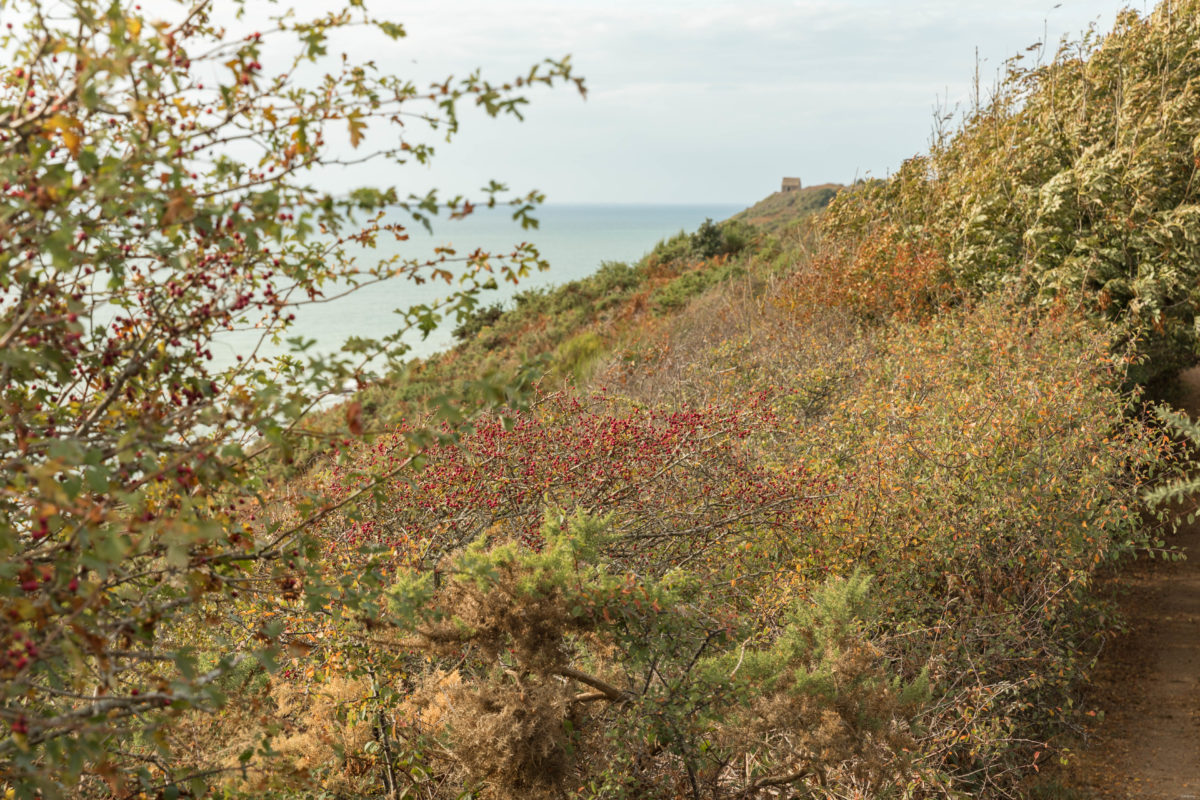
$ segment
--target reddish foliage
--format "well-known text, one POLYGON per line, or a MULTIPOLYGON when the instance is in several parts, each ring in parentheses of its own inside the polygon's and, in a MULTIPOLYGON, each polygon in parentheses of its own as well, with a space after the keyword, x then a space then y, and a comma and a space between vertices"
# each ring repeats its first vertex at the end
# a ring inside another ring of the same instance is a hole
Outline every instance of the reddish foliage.
POLYGON ((810 268, 797 273, 782 297, 784 304, 805 315, 830 306, 847 309, 862 317, 870 319, 913 319, 934 311, 946 304, 940 299, 951 290, 945 278, 945 261, 937 248, 904 236, 896 224, 886 224, 859 238, 843 241, 833 240, 824 251, 814 258, 810 268))
MULTIPOLYGON (((624 404, 603 396, 583 398, 558 394, 543 398, 534 411, 520 415, 507 426, 500 420, 487 420, 456 445, 439 445, 429 451, 426 469, 394 480, 382 509, 348 524, 339 540, 349 544, 375 543, 395 549, 397 558, 409 564, 431 566, 443 554, 492 529, 536 548, 543 544, 539 532, 547 507, 613 514, 613 528, 619 535, 610 554, 642 569, 661 570, 681 563, 705 561, 721 543, 749 541, 790 549, 797 528, 808 526, 820 488, 802 465, 773 471, 748 459, 740 443, 772 422, 771 412, 755 397, 739 412, 713 409, 659 410, 624 404)), ((400 463, 407 455, 403 430, 375 442, 355 459, 355 468, 371 473, 400 463)), ((343 496, 361 487, 362 472, 336 468, 332 481, 343 496)))

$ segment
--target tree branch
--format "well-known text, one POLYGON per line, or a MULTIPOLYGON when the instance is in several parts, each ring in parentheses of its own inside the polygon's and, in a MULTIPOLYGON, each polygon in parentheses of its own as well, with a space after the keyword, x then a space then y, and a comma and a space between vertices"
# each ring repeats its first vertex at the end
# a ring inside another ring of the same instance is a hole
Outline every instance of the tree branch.
MULTIPOLYGON (((568 666, 556 668, 555 673, 563 677, 572 679, 591 687, 613 702, 624 703, 633 701, 636 697, 633 693, 616 687, 599 678, 580 671, 568 666)), ((600 698, 592 696, 593 692, 575 697, 575 700, 582 702, 600 698)))

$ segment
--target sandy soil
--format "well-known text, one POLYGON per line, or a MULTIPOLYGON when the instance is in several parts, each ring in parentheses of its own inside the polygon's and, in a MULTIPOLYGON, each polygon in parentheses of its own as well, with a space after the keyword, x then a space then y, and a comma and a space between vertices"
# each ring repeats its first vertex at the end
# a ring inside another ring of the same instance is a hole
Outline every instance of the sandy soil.
MULTIPOLYGON (((1131 625, 1128 633, 1116 639, 1102 655, 1087 702, 1104 714, 1089 732, 1088 740, 1071 771, 1080 796, 1097 798, 1200 799, 1200 520, 1182 529, 1171 542, 1188 554, 1187 560, 1174 562, 1143 560, 1119 576, 1119 601, 1131 625)), ((1200 367, 1182 374, 1179 404, 1195 419, 1200 417, 1200 367)))

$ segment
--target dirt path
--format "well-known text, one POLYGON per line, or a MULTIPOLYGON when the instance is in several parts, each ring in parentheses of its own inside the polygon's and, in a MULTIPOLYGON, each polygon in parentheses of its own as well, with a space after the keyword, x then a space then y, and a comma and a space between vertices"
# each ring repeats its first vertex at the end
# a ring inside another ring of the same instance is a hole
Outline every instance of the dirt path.
MULTIPOLYGON (((1105 714, 1093 728, 1072 772, 1082 796, 1095 798, 1200 799, 1200 520, 1181 530, 1172 542, 1189 554, 1186 561, 1169 563, 1143 560, 1120 576, 1120 603, 1130 623, 1130 631, 1113 642, 1102 656, 1087 703, 1105 714)), ((1200 367, 1182 374, 1179 404, 1195 419, 1200 418, 1200 367)))

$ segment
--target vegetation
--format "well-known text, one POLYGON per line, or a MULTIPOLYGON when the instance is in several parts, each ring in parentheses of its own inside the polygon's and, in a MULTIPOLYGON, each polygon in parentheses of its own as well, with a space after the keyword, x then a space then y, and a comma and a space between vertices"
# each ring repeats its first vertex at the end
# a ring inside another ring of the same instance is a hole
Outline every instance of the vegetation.
MULTIPOLYGON (((245 30, 232 8, 202 0, 177 6, 172 21, 157 21, 135 6, 79 0, 64 6, 6 1, 0 90, 0 235, 0 465, 0 787, 15 797, 197 793, 223 771, 193 772, 171 738, 189 712, 225 707, 228 679, 273 670, 288 640, 279 624, 256 613, 252 597, 282 588, 333 617, 370 604, 373 590, 342 585, 304 560, 321 550, 312 527, 333 510, 321 491, 288 500, 295 513, 288 527, 263 525, 261 511, 278 503, 300 448, 320 449, 328 440, 304 423, 306 412, 349 381, 363 383, 402 359, 405 332, 428 330, 441 315, 470 309, 495 275, 517 278, 540 262, 532 248, 509 258, 480 253, 460 262, 371 259, 363 254, 379 237, 405 239, 405 224, 427 223, 441 207, 460 217, 474 207, 463 198, 404 197, 395 188, 366 186, 337 197, 319 189, 323 172, 362 161, 400 165, 433 157, 427 138, 454 136, 460 104, 475 104, 491 115, 518 114, 529 86, 575 81, 567 61, 542 63, 512 83, 492 83, 477 75, 421 87, 328 52, 345 30, 389 40, 404 36, 402 26, 370 15, 359 2, 315 19, 283 13, 262 30, 245 30), (444 303, 410 309, 395 334, 374 341, 356 340, 330 358, 311 357, 300 337, 278 363, 260 358, 260 347, 288 336, 295 307, 389 278, 453 280, 444 303), (260 332, 234 365, 214 367, 214 342, 237 330, 260 332)), ((534 194, 514 199, 514 217, 529 223, 534 194)), ((361 432, 359 417, 347 412, 337 433, 361 432)), ((494 182, 479 202, 494 203, 506 189, 494 182)))
POLYGON ((763 200, 735 215, 732 219, 748 223, 764 231, 776 233, 782 228, 796 223, 800 220, 823 210, 844 187, 838 184, 823 184, 803 188, 799 190, 774 193, 763 200))
POLYGON ((855 236, 887 226, 918 251, 935 251, 944 263, 943 277, 973 297, 1012 285, 1028 303, 1073 305, 1123 331, 1116 344, 1132 343, 1139 358, 1130 377, 1140 383, 1172 374, 1180 365, 1193 362, 1197 352, 1197 247, 1196 128, 1192 107, 1200 56, 1195 46, 1200 30, 1195 2, 1163 3, 1145 18, 1130 9, 1120 15, 1113 32, 1064 45, 1051 62, 1026 66, 1028 54, 1010 59, 1007 74, 988 103, 972 110, 960 131, 942 136, 928 155, 910 160, 895 177, 840 196, 836 213, 842 231, 855 236))
POLYGON ((708 220, 694 233, 681 232, 660 242, 637 264, 604 261, 593 275, 554 288, 523 290, 516 295, 511 309, 494 304, 473 308, 454 332, 460 344, 451 351, 409 365, 361 393, 361 404, 367 425, 381 430, 441 406, 437 399, 449 385, 471 405, 486 399, 486 391, 476 383, 479 376, 491 376, 495 382, 522 380, 532 364, 551 375, 589 378, 593 366, 628 337, 645 338, 660 326, 660 318, 679 312, 703 292, 744 273, 743 261, 760 256, 759 246, 751 253, 751 244, 778 249, 778 244, 762 244, 757 230, 737 221, 714 223, 708 220))
MULTIPOLYGON (((816 218, 801 200, 763 229, 739 218, 665 239, 637 264, 606 263, 592 276, 557 289, 523 291, 508 308, 478 302, 494 262, 475 256, 449 306, 413 310, 416 329, 457 308, 454 350, 405 365, 401 339, 350 343, 342 356, 210 370, 203 352, 218 328, 263 321, 269 334, 285 329, 292 297, 316 298, 338 276, 367 280, 445 266, 387 264, 365 273, 336 231, 367 210, 365 239, 403 232, 373 215, 399 200, 390 192, 360 193, 347 205, 292 184, 293 168, 330 157, 317 133, 335 117, 352 132, 380 95, 415 104, 430 95, 347 73, 344 96, 291 94, 309 148, 286 157, 277 121, 293 79, 259 88, 256 68, 206 99, 220 109, 246 107, 277 168, 179 161, 180 137, 205 118, 180 42, 218 37, 204 13, 151 35, 120 13, 93 14, 115 56, 74 39, 43 51, 36 16, 27 43, 36 101, 65 59, 65 76, 113 73, 107 93, 182 85, 183 96, 129 117, 67 104, 21 127, 10 110, 4 162, 17 209, 0 218, 24 248, 6 251, 4 475, 0 675, 0 785, 17 796, 123 796, 700 799, 1013 797, 1047 759, 1068 757, 1058 738, 1078 722, 1074 694, 1115 619, 1092 589, 1097 575, 1135 553, 1171 554, 1140 499, 1187 466, 1135 384, 1190 359, 1191 157, 1177 147, 1200 133, 1186 112, 1200 5, 1190 0, 1062 50, 1051 64, 1012 70, 993 101, 892 178, 846 189, 816 218), (140 152, 148 177, 170 168, 187 201, 103 173, 105 146, 140 152), (371 383, 342 405, 310 410, 347 378, 371 383), (58 245, 49 241, 62 227, 87 233, 58 245), (390 373, 366 372, 377 354, 390 373)), ((477 98, 497 113, 518 108, 508 89, 473 79, 435 95, 453 131, 453 100, 477 98)), ((251 67, 259 40, 253 36, 214 57, 251 67)), ((413 197, 405 207, 420 222, 436 201, 413 197)), ((4 101, 26 107, 23 70, 4 101)), ((327 27, 284 25, 307 42, 327 27)), ((573 79, 563 62, 534 77, 573 79)))

